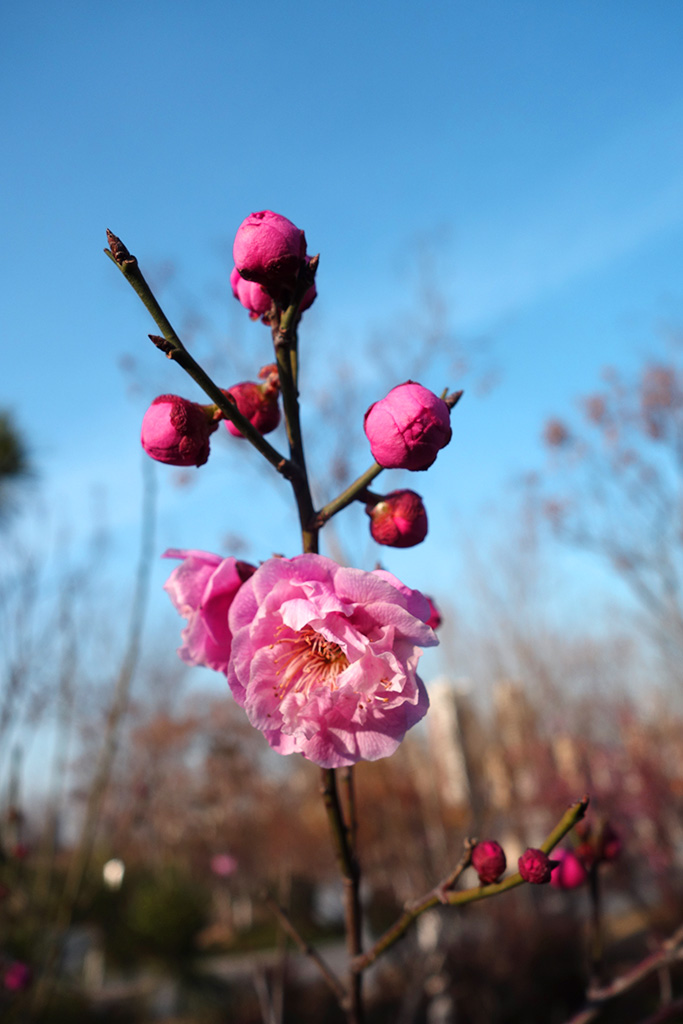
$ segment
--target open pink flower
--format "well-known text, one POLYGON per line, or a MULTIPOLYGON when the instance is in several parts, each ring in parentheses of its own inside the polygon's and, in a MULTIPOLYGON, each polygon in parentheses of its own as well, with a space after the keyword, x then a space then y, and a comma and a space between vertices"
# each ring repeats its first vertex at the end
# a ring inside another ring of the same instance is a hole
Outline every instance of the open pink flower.
POLYGON ((179 613, 189 620, 182 632, 183 645, 178 649, 179 656, 189 664, 205 666, 218 671, 226 671, 230 655, 232 638, 228 624, 228 611, 239 589, 256 568, 247 563, 197 550, 183 550, 169 549, 162 557, 183 559, 182 564, 173 570, 164 587, 179 613))
POLYGON ((297 752, 324 768, 338 767, 393 754, 408 729, 423 717, 428 707, 428 696, 416 670, 422 646, 433 646, 439 642, 420 614, 428 611, 411 591, 404 593, 386 575, 342 567, 322 555, 308 554, 291 559, 273 558, 264 563, 240 589, 230 609, 229 624, 233 639, 227 678, 235 699, 245 710, 252 725, 263 731, 272 748, 282 754, 297 752))

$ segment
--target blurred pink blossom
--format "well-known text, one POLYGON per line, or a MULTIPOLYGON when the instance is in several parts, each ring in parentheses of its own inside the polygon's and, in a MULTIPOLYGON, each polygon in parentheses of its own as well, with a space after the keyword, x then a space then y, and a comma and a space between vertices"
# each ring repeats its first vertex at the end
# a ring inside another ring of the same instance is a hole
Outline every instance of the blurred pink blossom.
POLYGON ((236 858, 226 853, 221 853, 213 856, 210 863, 211 871, 216 875, 220 877, 227 877, 234 873, 238 867, 238 862, 236 858))
POLYGON ((370 443, 372 454, 378 464, 386 468, 401 468, 415 471, 428 469, 435 461, 438 451, 451 441, 450 410, 445 401, 418 383, 408 381, 390 390, 385 398, 374 403, 366 412, 364 422, 365 432, 370 443))
POLYGON ((15 961, 9 965, 5 971, 4 976, 4 985, 7 990, 12 991, 23 991, 28 987, 32 979, 32 973, 30 968, 27 964, 20 961, 15 961))
POLYGON ((206 666, 218 671, 226 672, 231 648, 231 635, 228 625, 228 613, 235 596, 244 582, 255 571, 255 567, 247 563, 201 551, 168 549, 162 557, 182 559, 182 564, 173 570, 164 587, 179 613, 189 620, 181 635, 184 643, 178 651, 179 656, 189 664, 206 666))
POLYGON ((571 889, 579 887, 587 881, 587 871, 582 861, 573 850, 565 849, 559 849, 554 851, 556 865, 552 870, 550 884, 554 887, 560 889, 571 889))
POLYGON ((384 575, 341 566, 319 554, 305 554, 292 559, 272 558, 263 564, 239 591, 230 609, 229 624, 234 640, 227 675, 235 699, 245 710, 252 724, 263 732, 272 748, 282 754, 298 752, 322 767, 338 767, 389 756, 396 750, 406 731, 424 716, 428 707, 427 692, 416 671, 422 647, 439 643, 433 632, 411 608, 427 606, 401 591, 384 575))

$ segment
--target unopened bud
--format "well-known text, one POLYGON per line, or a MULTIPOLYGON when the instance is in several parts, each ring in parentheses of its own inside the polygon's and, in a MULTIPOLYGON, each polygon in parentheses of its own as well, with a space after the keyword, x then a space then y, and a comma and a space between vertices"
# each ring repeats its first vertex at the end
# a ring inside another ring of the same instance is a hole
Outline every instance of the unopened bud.
POLYGON ((306 254, 306 243, 305 234, 286 218, 271 211, 267 210, 250 214, 238 228, 233 247, 233 255, 236 267, 242 277, 260 284, 275 298, 280 291, 293 289, 306 254))
POLYGON ((370 443, 372 454, 379 465, 385 468, 401 468, 415 471, 428 469, 435 461, 438 451, 451 441, 450 410, 445 401, 418 383, 409 381, 392 389, 385 398, 373 404, 365 414, 364 429, 370 443))
POLYGON ((371 534, 374 540, 381 544, 401 548, 411 547, 423 541, 428 531, 427 514, 420 496, 411 490, 397 490, 385 496, 374 504, 370 503, 366 505, 366 512, 371 518, 371 534))
POLYGON ((158 461, 177 466, 200 466, 207 462, 209 451, 209 436, 217 427, 204 407, 179 396, 163 395, 156 398, 142 418, 141 442, 147 454, 158 461))
POLYGON ((486 840, 475 845, 472 851, 471 860, 482 884, 490 884, 496 882, 506 869, 506 857, 503 849, 497 841, 491 840, 486 840))
MULTIPOLYGON (((234 401, 239 411, 263 436, 276 428, 280 421, 280 410, 278 402, 279 388, 276 373, 274 379, 272 373, 263 385, 250 381, 238 383, 223 392, 234 401)), ((236 425, 226 418, 224 422, 228 431, 235 437, 244 437, 236 425)))
POLYGON ((534 848, 528 848, 518 860, 518 869, 524 881, 533 884, 544 884, 550 882, 552 869, 560 862, 550 859, 544 851, 534 848))

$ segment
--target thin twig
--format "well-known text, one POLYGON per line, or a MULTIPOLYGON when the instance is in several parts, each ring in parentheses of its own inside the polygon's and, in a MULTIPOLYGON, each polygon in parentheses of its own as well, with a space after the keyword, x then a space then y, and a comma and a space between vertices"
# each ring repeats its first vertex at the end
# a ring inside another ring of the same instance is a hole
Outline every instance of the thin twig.
MULTIPOLYGON (((660 969, 680 958, 683 953, 683 926, 681 926, 654 952, 650 954, 632 968, 607 985, 599 987, 590 987, 587 993, 588 1005, 565 1024, 589 1024, 597 1018, 607 1003, 636 986, 641 981, 660 969)), ((666 1020, 671 1018, 654 1015, 653 1021, 666 1020)), ((670 1007, 664 1007, 659 1013, 667 1012, 670 1007)))
POLYGON ((39 1019, 51 1000, 57 976, 60 943, 71 925, 90 863, 99 819, 117 750, 121 723, 128 708, 132 683, 139 659, 149 594, 156 522, 156 484, 151 465, 146 460, 143 464, 144 486, 140 544, 135 586, 130 609, 127 643, 114 688, 104 727, 104 735, 92 781, 90 785, 76 852, 71 860, 57 910, 54 933, 48 944, 44 971, 34 991, 32 1009, 35 1019, 39 1019))
MULTIPOLYGON (((448 902, 448 892, 452 890, 462 874, 470 865, 472 852, 476 841, 468 837, 464 840, 463 847, 463 853, 460 860, 452 872, 434 887, 429 896, 436 896, 439 902, 446 905, 448 902)), ((422 904, 424 898, 421 900, 415 901, 406 905, 405 910, 411 912, 422 904)))
POLYGON ((278 919, 282 927, 293 940, 303 954, 314 962, 331 990, 341 1005, 345 1004, 347 1000, 347 994, 343 985, 315 948, 310 945, 299 933, 285 910, 271 895, 265 897, 265 903, 278 919))
POLYGON ((180 339, 163 311, 141 271, 136 258, 131 256, 117 237, 107 230, 107 235, 111 248, 103 250, 119 269, 142 301, 162 333, 163 339, 149 334, 150 340, 170 358, 183 368, 195 381, 222 413, 224 417, 234 423, 241 433, 284 478, 290 478, 294 472, 290 462, 281 455, 238 410, 236 405, 225 396, 221 390, 189 353, 180 339))
POLYGON ((316 523, 321 526, 336 514, 361 496, 368 486, 382 471, 383 467, 375 462, 337 497, 328 503, 315 514, 316 523))

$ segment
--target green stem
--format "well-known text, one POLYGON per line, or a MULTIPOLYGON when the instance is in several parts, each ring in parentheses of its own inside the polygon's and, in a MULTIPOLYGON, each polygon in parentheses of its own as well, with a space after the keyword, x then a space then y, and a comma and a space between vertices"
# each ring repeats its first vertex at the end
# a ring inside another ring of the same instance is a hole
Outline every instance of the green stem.
MULTIPOLYGON (((406 909, 403 914, 366 953, 355 958, 352 966, 354 971, 361 972, 371 965, 383 953, 404 935, 414 920, 427 910, 442 903, 456 906, 460 906, 486 899, 522 885, 524 881, 518 872, 500 882, 454 892, 444 892, 438 887, 406 909)), ((569 808, 558 824, 540 846, 545 853, 549 853, 585 814, 589 800, 587 796, 569 808)))
POLYGON ((362 496, 362 493, 367 487, 382 471, 382 467, 376 462, 370 467, 337 497, 327 504, 316 513, 315 520, 320 527, 338 512, 349 505, 355 500, 362 496))

